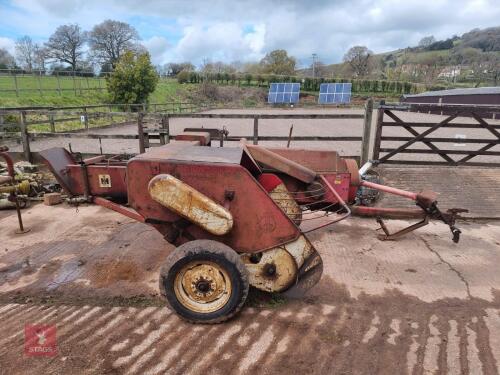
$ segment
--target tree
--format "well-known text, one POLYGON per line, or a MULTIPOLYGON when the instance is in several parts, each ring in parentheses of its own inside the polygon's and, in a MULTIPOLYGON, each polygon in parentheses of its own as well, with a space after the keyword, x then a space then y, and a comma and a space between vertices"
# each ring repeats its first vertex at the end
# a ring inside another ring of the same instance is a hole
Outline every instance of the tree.
POLYGON ((288 55, 286 50, 274 50, 266 55, 260 62, 262 69, 263 73, 282 75, 293 75, 295 72, 296 61, 294 57, 288 56, 288 55))
POLYGON ((184 70, 188 72, 194 71, 195 69, 194 65, 193 64, 189 62, 175 63, 171 62, 171 63, 166 64, 165 69, 167 73, 167 75, 172 76, 177 76, 180 72, 184 70))
POLYGON ((49 57, 55 59, 56 61, 66 63, 70 65, 74 71, 77 69, 77 65, 81 62, 84 54, 83 48, 87 38, 87 33, 82 30, 78 24, 71 24, 67 25, 60 25, 50 37, 48 41, 45 45, 47 49, 47 53, 49 57))
POLYGON ((436 41, 435 37, 431 35, 432 36, 428 36, 424 37, 419 41, 418 46, 424 48, 426 48, 436 42, 436 41))
POLYGON ((137 104, 146 102, 150 94, 154 91, 159 80, 158 74, 151 62, 149 52, 139 54, 132 51, 128 51, 123 53, 115 65, 113 72, 106 78, 108 91, 111 93, 111 99, 114 103, 137 104))
POLYGON ((111 20, 107 20, 95 26, 89 34, 89 44, 91 52, 94 58, 102 63, 109 62, 114 66, 125 51, 138 51, 139 47, 138 43, 139 39, 139 35, 136 29, 127 23, 111 20))
POLYGON ((368 74, 370 58, 373 53, 367 47, 363 46, 355 46, 350 48, 344 56, 343 60, 349 64, 355 75, 355 76, 362 77, 368 74))
POLYGON ((15 63, 14 57, 5 49, 4 48, 0 48, 0 69, 7 69, 13 67, 14 67, 15 63))
POLYGON ((44 71, 46 67, 45 66, 49 57, 49 54, 47 48, 39 46, 40 45, 35 45, 34 59, 33 62, 35 68, 44 71))
POLYGON ((29 36, 23 36, 17 40, 15 46, 15 50, 16 58, 21 67, 29 71, 33 70, 34 57, 37 46, 29 36))

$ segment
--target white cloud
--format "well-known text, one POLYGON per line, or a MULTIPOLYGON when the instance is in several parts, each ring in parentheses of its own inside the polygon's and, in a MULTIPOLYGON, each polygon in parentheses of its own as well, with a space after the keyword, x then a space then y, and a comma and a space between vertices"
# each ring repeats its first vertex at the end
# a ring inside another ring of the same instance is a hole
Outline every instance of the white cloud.
POLYGON ((244 25, 233 22, 222 22, 213 24, 207 27, 193 25, 185 27, 183 31, 183 35, 170 57, 174 59, 192 61, 198 65, 203 58, 208 58, 214 61, 254 60, 262 58, 263 52, 265 33, 265 24, 257 24, 252 30, 245 32, 244 25))
POLYGON ((165 55, 168 50, 171 46, 167 39, 161 36, 154 36, 150 38, 141 42, 148 50, 150 52, 152 59, 153 64, 161 64, 165 63, 165 55))
POLYGON ((286 49, 303 63, 310 63, 310 55, 316 52, 325 63, 340 61, 344 53, 350 46, 358 44, 365 45, 375 52, 380 52, 415 45, 422 36, 433 35, 440 40, 456 34, 460 35, 472 29, 499 26, 500 14, 500 2, 496 0, 434 0, 430 1, 414 0, 255 0, 147 0, 73 0, 7 0, 0 3, 1 22, 0 29, 9 30, 8 36, 28 34, 38 41, 46 40, 57 26, 64 23, 78 23, 86 30, 107 18, 111 18, 132 23, 144 38, 143 43, 150 49, 155 62, 190 60, 198 62, 204 58, 227 61, 260 59, 265 53, 277 48, 286 49))
POLYGON ((9 38, 3 37, 0 36, 0 48, 3 48, 13 55, 14 55, 15 51, 15 41, 9 38))

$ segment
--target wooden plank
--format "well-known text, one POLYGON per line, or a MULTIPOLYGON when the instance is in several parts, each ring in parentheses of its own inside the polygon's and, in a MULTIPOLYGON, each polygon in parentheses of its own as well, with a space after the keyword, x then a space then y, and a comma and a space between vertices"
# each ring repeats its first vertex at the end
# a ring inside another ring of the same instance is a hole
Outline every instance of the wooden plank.
MULTIPOLYGON (((406 149, 399 152, 401 153, 424 154, 445 154, 468 155, 475 155, 473 156, 479 155, 500 156, 500 151, 492 151, 470 150, 448 150, 450 149, 442 150, 435 150, 413 149, 406 149)), ((380 148, 380 152, 386 153, 390 152, 394 150, 393 148, 380 148)), ((456 162, 452 160, 453 164, 456 162)))
POLYGON ((258 143, 258 117, 256 116, 254 116, 253 123, 253 145, 257 145, 258 143))
POLYGON ((425 138, 425 137, 433 132, 442 126, 442 125, 447 123, 451 121, 455 118, 456 118, 458 114, 455 114, 448 117, 439 123, 436 124, 432 127, 421 133, 413 139, 400 146, 399 148, 387 154, 383 157, 379 159, 379 162, 382 162, 388 159, 396 154, 401 150, 407 148, 414 143, 419 141, 425 138))
POLYGON ((139 147, 140 153, 144 153, 145 151, 145 137, 143 123, 143 119, 144 115, 143 113, 139 113, 137 120, 138 137, 139 141, 139 147))
MULTIPOLYGON (((54 123, 61 122, 79 121, 81 120, 80 117, 73 117, 71 118, 63 118, 50 120, 45 120, 31 121, 26 123, 27 126, 37 125, 54 123)), ((54 116, 54 114, 52 113, 47 113, 46 115, 50 116, 54 116)))
MULTIPOLYGON (((449 123, 445 125, 444 124, 443 128, 452 129, 456 128, 459 129, 479 129, 481 128, 479 124, 463 124, 449 123)), ((436 124, 435 122, 431 123, 406 122, 405 123, 405 124, 411 127, 431 127, 436 124)), ((394 122, 383 122, 382 125, 384 127, 399 127, 402 125, 401 124, 394 122)), ((489 125, 493 128, 496 129, 500 129, 500 125, 489 125)))
MULTIPOLYGON (((401 124, 402 127, 416 137, 417 137, 421 134, 416 131, 410 127, 405 124, 399 117, 394 114, 389 110, 386 110, 386 114, 390 117, 395 121, 401 124)), ((422 140, 423 143, 428 147, 433 150, 438 150, 440 149, 430 142, 426 140, 422 140)), ((445 160, 450 163, 455 162, 451 158, 444 154, 438 154, 445 160)))
MULTIPOLYGON (((500 133, 498 132, 493 128, 485 121, 475 113, 472 113, 472 116, 478 121, 481 126, 485 128, 489 131, 495 136, 497 137, 497 140, 500 140, 500 133)), ((489 143, 489 144, 482 147, 477 151, 479 151, 483 152, 488 150, 496 145, 495 143, 489 143)), ((463 158, 458 161, 461 162, 466 162, 471 159, 475 157, 477 155, 471 154, 470 155, 463 158)))
MULTIPOLYGON (((364 114, 260 114, 256 116, 260 119, 364 119, 364 114)), ((230 114, 196 113, 188 113, 190 114, 182 113, 169 114, 171 118, 197 118, 232 119, 230 118, 239 119, 252 119, 257 115, 251 114, 230 114)))
MULTIPOLYGON (((358 142, 362 140, 362 137, 352 137, 348 136, 344 137, 324 136, 292 136, 291 140, 294 141, 347 141, 351 142, 354 141, 358 142)), ((260 141, 288 141, 289 137, 287 136, 259 136, 258 139, 260 141)), ((242 135, 240 136, 229 136, 225 137, 225 140, 230 141, 238 141, 243 138, 252 139, 253 135, 246 136, 242 135)))
POLYGON ((360 160, 361 160, 360 164, 363 165, 368 161, 369 157, 369 151, 371 131, 372 120, 373 108, 373 99, 369 98, 365 104, 365 111, 363 125, 363 134, 362 139, 360 160))
MULTIPOLYGON (((423 161, 421 160, 399 160, 391 159, 393 160, 388 160, 383 164, 400 164, 420 166, 426 165, 433 166, 450 166, 450 164, 446 162, 423 161)), ((500 163, 475 162, 457 162, 456 165, 461 166, 472 166, 493 167, 500 167, 500 163)))
POLYGON ((137 139, 140 137, 135 134, 104 134, 82 133, 68 133, 58 132, 54 133, 48 132, 36 132, 34 133, 29 133, 33 139, 42 138, 65 138, 100 139, 98 138, 107 139, 137 139))
POLYGON ((20 120, 21 137, 23 148, 24 158, 31 163, 32 161, 30 147, 30 142, 28 130, 26 124, 26 114, 23 110, 21 113, 20 120))
MULTIPOLYGON (((426 138, 426 140, 435 143, 466 143, 464 144, 471 143, 489 143, 500 144, 500 141, 493 139, 482 139, 472 138, 468 139, 454 138, 426 138)), ((414 137, 410 137, 388 136, 384 136, 380 138, 383 141, 406 141, 414 139, 414 137)))
MULTIPOLYGON (((381 123, 382 125, 385 110, 384 109, 379 107, 377 110, 376 130, 374 139, 373 158, 374 160, 378 160, 380 156, 379 153, 382 137, 382 128, 381 123)), ((382 101, 381 104, 383 103, 382 101)))

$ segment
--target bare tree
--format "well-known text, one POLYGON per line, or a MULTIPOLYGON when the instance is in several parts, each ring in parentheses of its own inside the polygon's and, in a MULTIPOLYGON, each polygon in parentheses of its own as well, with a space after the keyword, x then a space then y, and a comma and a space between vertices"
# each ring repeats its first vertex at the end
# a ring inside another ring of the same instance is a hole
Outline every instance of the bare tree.
POLYGON ((350 48, 343 58, 344 62, 347 62, 352 69, 355 75, 361 77, 367 75, 369 70, 370 58, 374 53, 364 46, 355 46, 350 48))
POLYGON ((82 61, 84 52, 83 49, 88 34, 82 30, 78 24, 71 24, 69 25, 60 25, 51 36, 46 44, 45 44, 47 51, 49 57, 57 61, 69 64, 72 68, 73 71, 76 70, 78 64, 82 61))
POLYGON ((193 64, 189 62, 177 63, 172 62, 165 65, 164 69, 169 76, 175 76, 179 73, 184 70, 187 71, 194 71, 195 69, 194 65, 193 64))
POLYGON ((89 34, 89 43, 93 58, 101 62, 108 62, 114 65, 123 53, 128 50, 136 51, 138 48, 139 35, 136 29, 127 23, 111 20, 107 20, 95 26, 89 34))
POLYGON ((5 49, 4 48, 0 48, 0 69, 6 69, 14 66, 15 65, 15 61, 13 56, 5 49))
POLYGON ((435 37, 431 35, 432 36, 428 36, 424 37, 419 41, 418 46, 421 47, 425 48, 430 46, 431 45, 436 42, 436 41, 435 37))
POLYGON ((36 49, 36 45, 33 41, 30 36, 23 36, 16 41, 15 48, 15 52, 16 58, 19 64, 25 69, 30 71, 33 69, 34 57, 36 49))

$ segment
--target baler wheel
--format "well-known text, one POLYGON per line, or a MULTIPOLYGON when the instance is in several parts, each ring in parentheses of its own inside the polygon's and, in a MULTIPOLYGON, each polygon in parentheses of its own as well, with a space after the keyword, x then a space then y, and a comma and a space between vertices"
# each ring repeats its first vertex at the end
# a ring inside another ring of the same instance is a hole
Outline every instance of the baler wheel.
POLYGON ((247 270, 239 255, 227 245, 211 240, 194 240, 178 247, 167 259, 160 272, 160 290, 166 298, 169 305, 176 313, 186 320, 195 323, 204 323, 211 324, 223 322, 236 314, 242 307, 248 294, 249 284, 247 270))

